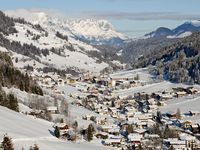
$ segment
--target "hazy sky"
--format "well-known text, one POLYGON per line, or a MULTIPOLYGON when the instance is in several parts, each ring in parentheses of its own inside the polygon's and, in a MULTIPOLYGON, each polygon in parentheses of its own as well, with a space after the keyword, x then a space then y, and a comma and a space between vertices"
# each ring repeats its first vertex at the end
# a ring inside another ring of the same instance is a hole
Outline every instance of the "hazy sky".
POLYGON ((163 26, 173 28, 185 21, 196 19, 200 19, 200 0, 5 0, 1 0, 0 8, 3 10, 11 10, 24 8, 27 9, 43 9, 53 11, 59 11, 63 13, 68 17, 79 18, 91 18, 106 19, 110 21, 118 31, 120 31, 128 35, 133 37, 137 37, 142 35, 155 29, 158 27, 163 26))

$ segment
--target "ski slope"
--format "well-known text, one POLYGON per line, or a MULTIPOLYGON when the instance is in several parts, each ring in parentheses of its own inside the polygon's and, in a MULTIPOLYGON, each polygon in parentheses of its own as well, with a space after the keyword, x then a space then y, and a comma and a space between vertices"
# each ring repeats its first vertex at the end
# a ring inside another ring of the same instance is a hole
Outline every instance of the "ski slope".
POLYGON ((95 141, 89 143, 87 142, 72 143, 67 141, 63 141, 56 138, 52 135, 52 123, 40 119, 36 119, 30 116, 27 116, 10 110, 4 107, 0 106, 0 139, 2 139, 5 134, 8 134, 12 139, 15 149, 16 150, 21 150, 22 146, 25 149, 29 149, 30 145, 32 145, 36 144, 39 146, 40 150, 79 150, 83 149, 92 150, 96 149, 99 150, 109 149, 113 149, 114 148, 105 147, 99 142, 101 141, 93 140, 95 141))

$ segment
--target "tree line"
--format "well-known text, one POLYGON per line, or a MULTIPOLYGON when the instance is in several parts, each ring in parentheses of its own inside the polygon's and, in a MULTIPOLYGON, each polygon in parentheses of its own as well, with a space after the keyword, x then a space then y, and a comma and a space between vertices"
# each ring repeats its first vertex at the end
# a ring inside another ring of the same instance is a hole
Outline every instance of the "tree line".
POLYGON ((33 80, 27 73, 25 74, 21 72, 20 71, 13 67, 12 61, 10 57, 7 53, 1 52, 0 53, 0 85, 6 87, 10 87, 14 86, 22 91, 24 91, 29 92, 34 94, 43 95, 43 92, 41 88, 37 85, 36 81, 33 80))

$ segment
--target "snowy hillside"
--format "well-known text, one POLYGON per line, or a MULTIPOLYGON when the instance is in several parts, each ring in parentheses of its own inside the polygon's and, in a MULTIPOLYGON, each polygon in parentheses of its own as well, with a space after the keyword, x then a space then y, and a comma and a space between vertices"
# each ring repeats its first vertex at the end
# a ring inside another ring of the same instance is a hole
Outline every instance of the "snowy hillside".
POLYGON ((27 149, 32 145, 37 144, 40 148, 42 150, 56 150, 54 149, 61 150, 66 150, 67 147, 71 150, 75 150, 86 149, 90 150, 96 149, 100 150, 109 149, 108 147, 104 147, 99 143, 96 141, 90 142, 90 144, 86 143, 73 143, 60 140, 50 134, 52 134, 52 123, 39 119, 38 119, 14 112, 8 109, 1 106, 0 107, 0 120, 1 124, 0 129, 0 139, 2 139, 4 134, 8 134, 12 139, 14 146, 16 150, 21 150, 22 147, 26 149, 27 149))
POLYGON ((121 66, 121 62, 117 64, 113 62, 117 62, 119 58, 114 57, 112 54, 104 58, 105 52, 96 48, 91 44, 107 44, 103 42, 107 42, 110 44, 115 45, 116 41, 119 45, 125 38, 123 35, 115 31, 112 26, 108 21, 102 20, 67 20, 56 17, 51 16, 46 13, 42 12, 38 12, 23 10, 16 11, 7 11, 6 13, 7 15, 15 18, 13 28, 17 31, 2 37, 2 43, 4 39, 6 41, 2 47, 6 47, 7 51, 12 51, 13 59, 19 59, 19 63, 15 63, 15 67, 22 68, 28 65, 31 67, 36 60, 36 68, 40 68, 47 67, 55 68, 61 70, 65 70, 69 69, 78 72, 83 72, 88 71, 95 72, 99 72, 107 67, 111 66, 109 65, 121 66), (11 42, 11 47, 6 43, 11 42))

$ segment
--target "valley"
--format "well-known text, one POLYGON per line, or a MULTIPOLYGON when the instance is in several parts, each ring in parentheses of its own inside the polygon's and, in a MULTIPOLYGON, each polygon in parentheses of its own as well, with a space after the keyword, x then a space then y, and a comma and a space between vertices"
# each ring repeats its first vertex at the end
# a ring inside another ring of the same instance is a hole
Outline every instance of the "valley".
POLYGON ((72 20, 47 14, 46 12, 22 10, 0 12, 0 113, 0 150, 30 150, 62 150, 67 149, 72 150, 89 149, 128 150, 173 150, 200 149, 200 112, 199 107, 200 101, 200 79, 199 72, 200 68, 199 29, 199 20, 184 23, 173 30, 162 28, 145 35, 138 40, 132 39, 115 30, 112 24, 106 20, 88 19, 72 20), (6 149, 6 145, 13 148, 6 149), (184 28, 180 34, 179 30, 184 28))

